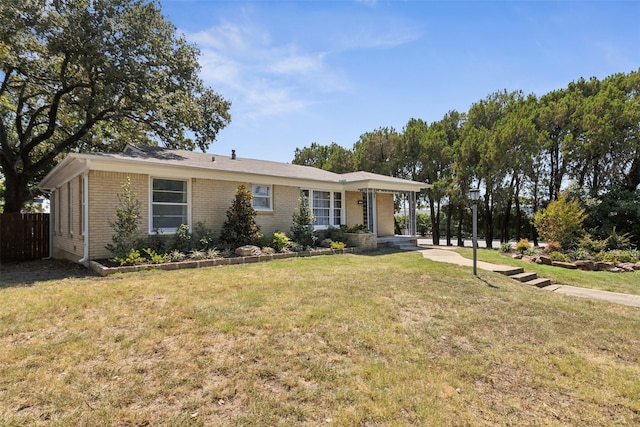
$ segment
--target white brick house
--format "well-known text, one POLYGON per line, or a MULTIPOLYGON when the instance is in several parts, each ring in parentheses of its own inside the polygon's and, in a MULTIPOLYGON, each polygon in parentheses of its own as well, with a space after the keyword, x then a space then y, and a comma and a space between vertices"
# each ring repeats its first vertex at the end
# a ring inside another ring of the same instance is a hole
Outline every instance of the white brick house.
MULTIPOLYGON (((51 256, 83 263, 89 260, 110 257, 105 247, 111 240, 113 230, 108 223, 115 220, 121 186, 128 177, 142 207, 141 229, 151 234, 157 231, 170 235, 182 223, 191 225, 202 222, 219 234, 239 184, 252 191, 254 207, 258 213, 256 221, 265 235, 278 231, 289 231, 294 213, 301 195, 309 196, 318 229, 334 226, 363 224, 379 236, 393 235, 394 231, 394 193, 408 194, 413 203, 409 213, 415 212, 415 195, 428 184, 365 172, 338 174, 310 167, 230 156, 224 156, 154 147, 128 145, 122 153, 69 154, 40 182, 39 189, 49 192, 51 199, 51 256)), ((412 231, 415 235, 415 214, 412 231)))

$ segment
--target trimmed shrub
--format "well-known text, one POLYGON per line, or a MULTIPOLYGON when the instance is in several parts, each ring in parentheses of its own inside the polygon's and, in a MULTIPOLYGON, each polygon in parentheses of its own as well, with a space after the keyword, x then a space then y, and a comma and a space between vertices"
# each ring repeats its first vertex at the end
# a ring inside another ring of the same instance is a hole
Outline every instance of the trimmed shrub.
POLYGON ((516 245, 516 251, 517 251, 523 254, 530 248, 532 247, 532 245, 528 240, 523 238, 518 241, 516 245))
POLYGON ((285 233, 279 232, 274 232, 271 242, 270 246, 276 251, 281 252, 285 249, 291 244, 291 240, 285 233))
POLYGON ((263 235, 260 232, 260 227, 255 223, 256 212, 252 205, 252 193, 243 185, 239 185, 235 198, 231 206, 227 212, 227 219, 223 225, 220 237, 222 242, 233 247, 239 247, 245 245, 255 245, 263 235))

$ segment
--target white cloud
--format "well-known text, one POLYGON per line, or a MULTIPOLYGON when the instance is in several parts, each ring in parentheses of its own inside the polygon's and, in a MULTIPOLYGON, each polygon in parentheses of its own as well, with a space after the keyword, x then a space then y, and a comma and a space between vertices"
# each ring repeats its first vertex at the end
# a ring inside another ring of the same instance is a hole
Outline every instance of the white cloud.
POLYGON ((218 26, 194 33, 186 33, 187 39, 197 45, 201 52, 200 63, 202 67, 201 76, 206 83, 232 101, 234 110, 251 117, 258 117, 276 115, 298 111, 316 102, 312 97, 318 94, 344 89, 346 85, 340 74, 331 70, 325 63, 326 52, 303 52, 296 44, 276 45, 268 32, 249 26, 242 26, 229 23, 223 23, 218 26))

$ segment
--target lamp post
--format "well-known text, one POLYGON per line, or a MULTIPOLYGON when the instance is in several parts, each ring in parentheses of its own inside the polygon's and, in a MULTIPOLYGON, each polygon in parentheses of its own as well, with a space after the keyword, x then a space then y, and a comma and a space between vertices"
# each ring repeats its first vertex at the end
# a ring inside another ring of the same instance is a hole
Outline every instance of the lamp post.
POLYGON ((473 188, 469 190, 469 197, 472 201, 472 216, 473 220, 472 233, 473 259, 473 274, 477 277, 477 202, 479 198, 479 189, 473 188))

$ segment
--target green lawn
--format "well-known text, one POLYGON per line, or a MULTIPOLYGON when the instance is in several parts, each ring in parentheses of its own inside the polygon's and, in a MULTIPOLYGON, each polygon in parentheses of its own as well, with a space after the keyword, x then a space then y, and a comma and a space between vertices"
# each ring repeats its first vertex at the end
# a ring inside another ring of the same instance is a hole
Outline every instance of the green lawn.
MULTIPOLYGON (((603 271, 595 272, 572 270, 551 266, 525 262, 511 258, 510 254, 504 254, 494 250, 481 249, 477 251, 478 260, 496 264, 509 265, 525 268, 526 271, 532 271, 537 273, 539 277, 549 278, 556 284, 569 285, 588 288, 640 295, 640 271, 624 273, 612 273, 603 271)), ((472 260, 472 248, 456 248, 455 251, 472 260)))
POLYGON ((379 253, 367 255, 341 255, 291 259, 255 264, 189 270, 137 273, 105 278, 72 278, 0 288, 0 426, 122 425, 219 426, 262 425, 267 426, 542 425, 640 425, 640 309, 565 296, 522 285, 498 274, 482 272, 480 280, 470 275, 470 269, 432 262, 415 253, 379 253))

